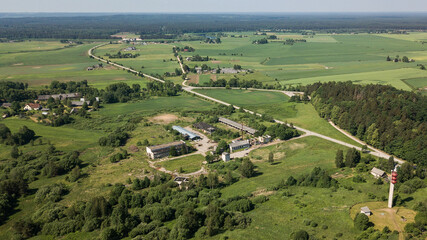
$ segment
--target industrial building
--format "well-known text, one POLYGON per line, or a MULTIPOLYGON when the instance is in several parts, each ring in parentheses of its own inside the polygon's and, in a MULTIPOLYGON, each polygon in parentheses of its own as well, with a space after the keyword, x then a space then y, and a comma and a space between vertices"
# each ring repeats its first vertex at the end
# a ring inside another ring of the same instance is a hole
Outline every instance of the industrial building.
POLYGON ((227 152, 223 152, 221 156, 222 160, 225 162, 231 161, 230 160, 230 154, 227 152))
POLYGON ((70 98, 77 98, 81 96, 80 93, 66 93, 68 94, 63 94, 45 95, 39 95, 37 100, 41 101, 48 100, 50 98, 52 98, 56 100, 58 99, 60 100, 64 100, 70 98))
POLYGON ((191 140, 200 139, 200 136, 194 133, 179 126, 172 126, 172 129, 177 131, 184 136, 191 140))
POLYGON ((242 124, 235 122, 226 118, 221 117, 217 120, 220 122, 224 124, 234 128, 245 132, 249 134, 253 135, 258 131, 254 129, 246 126, 242 124))
POLYGON ((251 146, 249 140, 241 140, 239 141, 233 141, 233 142, 229 144, 230 150, 231 152, 241 149, 245 148, 249 148, 251 146))
POLYGON ((146 151, 148 156, 152 159, 162 158, 165 157, 169 156, 170 152, 170 150, 172 147, 176 147, 175 148, 178 153, 183 150, 182 149, 187 147, 184 141, 176 141, 178 142, 173 142, 165 144, 160 145, 150 146, 146 147, 146 151))
POLYGON ((208 124, 204 122, 200 122, 193 124, 193 127, 201 130, 206 133, 212 134, 216 129, 215 127, 208 124))

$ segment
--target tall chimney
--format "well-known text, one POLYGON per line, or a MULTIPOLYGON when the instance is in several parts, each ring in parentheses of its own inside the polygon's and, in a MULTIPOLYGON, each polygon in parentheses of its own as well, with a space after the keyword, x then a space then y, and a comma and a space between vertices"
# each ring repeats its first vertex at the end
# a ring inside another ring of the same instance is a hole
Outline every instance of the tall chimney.
POLYGON ((389 197, 388 202, 388 208, 392 208, 393 202, 394 186, 394 185, 397 181, 397 174, 398 176, 397 172, 392 170, 391 173, 392 177, 390 183, 389 197))

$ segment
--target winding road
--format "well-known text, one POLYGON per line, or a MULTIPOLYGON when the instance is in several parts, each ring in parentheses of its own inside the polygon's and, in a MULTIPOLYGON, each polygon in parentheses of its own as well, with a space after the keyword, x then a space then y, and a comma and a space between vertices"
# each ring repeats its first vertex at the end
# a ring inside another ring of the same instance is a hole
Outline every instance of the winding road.
MULTIPOLYGON (((164 83, 165 81, 151 76, 134 70, 96 56, 92 53, 94 49, 103 46, 107 45, 109 43, 105 43, 94 47, 88 50, 88 55, 95 59, 106 63, 122 69, 127 70, 133 73, 140 74, 147 78, 164 83)), ((299 127, 294 125, 293 127, 299 131, 303 132, 307 136, 315 136, 331 142, 333 142, 350 148, 354 148, 362 152, 362 148, 315 132, 299 127)), ((208 96, 194 91, 194 89, 212 89, 209 87, 193 87, 187 85, 185 80, 182 85, 183 85, 182 89, 187 92, 194 95, 223 105, 230 106, 231 104, 208 96)), ((387 159, 392 156, 382 151, 371 146, 369 146, 370 151, 368 153, 374 156, 387 159)), ((276 91, 281 92, 289 96, 297 94, 301 94, 301 92, 283 91, 278 90, 258 89, 251 89, 249 90, 266 91, 276 91)), ((333 126, 337 129, 351 139, 361 144, 365 145, 365 143, 356 138, 350 134, 341 129, 334 125, 333 126)), ((246 112, 260 116, 262 115, 254 112, 247 109, 242 109, 246 112)), ((397 158, 393 156, 395 161, 401 164, 405 162, 404 160, 397 158)), ((290 125, 274 118, 274 120, 277 123, 290 125)), ((236 109, 241 109, 237 106, 232 106, 236 109)), ((181 60, 179 62, 182 68, 181 60)))

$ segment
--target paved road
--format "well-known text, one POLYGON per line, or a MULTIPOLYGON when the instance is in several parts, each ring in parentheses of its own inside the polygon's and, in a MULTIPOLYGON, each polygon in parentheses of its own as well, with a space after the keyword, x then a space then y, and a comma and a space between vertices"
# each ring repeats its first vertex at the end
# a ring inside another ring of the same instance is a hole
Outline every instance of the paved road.
MULTIPOLYGON (((354 148, 360 151, 363 151, 360 147, 338 140, 315 132, 295 126, 293 127, 309 136, 314 136, 336 143, 350 148, 354 148)), ((182 89, 187 92, 208 100, 221 104, 225 105, 230 106, 231 104, 208 96, 194 91, 192 90, 198 88, 188 86, 184 80, 182 89)), ((141 73, 127 67, 122 66, 113 62, 100 58, 92 54, 92 51, 97 48, 109 44, 105 43, 94 47, 88 50, 88 54, 95 59, 109 64, 129 71, 133 73, 141 73)), ((371 155, 382 158, 389 158, 391 155, 377 149, 371 148, 372 151, 369 152, 371 155)), ((144 77, 157 81, 164 83, 166 81, 151 76, 146 74, 143 74, 144 77)), ((246 112, 260 116, 262 115, 246 109, 242 109, 246 112)), ((284 93, 288 92, 290 94, 294 94, 299 92, 294 92, 275 90, 269 90, 272 91, 279 91, 284 93)), ((397 159, 395 156, 396 161, 401 164, 405 161, 401 159, 397 159)), ((286 124, 282 121, 274 119, 275 123, 286 124)), ((237 106, 232 106, 237 109, 241 108, 237 106)), ((258 89, 251 89, 254 90, 260 90, 258 89)))
MULTIPOLYGON (((247 88, 240 88, 234 87, 229 89, 238 90, 242 89, 246 90, 261 91, 279 92, 284 94, 290 97, 294 96, 295 95, 303 95, 304 93, 305 92, 291 91, 287 91, 272 89, 265 89, 247 88)), ((225 89, 225 87, 197 87, 187 86, 193 90, 194 89, 225 89)))

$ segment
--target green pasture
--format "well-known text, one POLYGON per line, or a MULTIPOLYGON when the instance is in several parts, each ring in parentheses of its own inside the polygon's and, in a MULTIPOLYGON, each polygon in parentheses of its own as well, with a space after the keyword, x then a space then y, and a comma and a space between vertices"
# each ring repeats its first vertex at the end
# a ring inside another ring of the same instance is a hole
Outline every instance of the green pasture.
POLYGON ((413 41, 427 41, 427 33, 425 32, 408 32, 408 34, 375 34, 378 36, 385 37, 402 40, 413 41))
POLYGON ((218 89, 197 89, 193 91, 195 91, 205 95, 219 99, 231 104, 238 106, 242 106, 244 107, 249 106, 253 106, 269 104, 281 103, 289 101, 289 97, 284 94, 280 92, 269 91, 247 90, 218 89))
POLYGON ((391 85, 399 89, 411 91, 412 90, 409 86, 402 81, 402 80, 410 78, 423 78, 427 77, 427 72, 416 68, 401 68, 401 69, 378 71, 336 75, 316 77, 305 78, 281 81, 281 84, 300 85, 298 84, 305 85, 312 84, 318 82, 341 81, 351 81, 355 83, 364 84, 378 84, 391 85))
POLYGON ((27 40, 29 41, 15 42, 4 42, 0 43, 0 55, 5 54, 17 53, 24 52, 34 52, 41 51, 54 50, 62 48, 69 44, 60 43, 60 41, 58 40, 46 41, 41 41, 27 40))
POLYGON ((185 173, 190 173, 195 172, 201 169, 202 165, 202 163, 205 159, 202 155, 198 154, 196 155, 184 156, 184 157, 176 159, 164 161, 162 162, 156 163, 156 166, 161 167, 163 167, 168 170, 173 171, 179 172, 180 168, 182 168, 184 174, 185 173))
POLYGON ((136 102, 122 103, 109 104, 107 108, 100 109, 99 114, 102 116, 115 116, 129 114, 156 114, 162 112, 192 111, 201 111, 210 109, 213 105, 213 103, 197 98, 186 95, 182 95, 175 97, 154 97, 151 99, 136 102))

